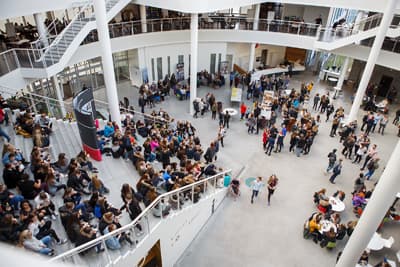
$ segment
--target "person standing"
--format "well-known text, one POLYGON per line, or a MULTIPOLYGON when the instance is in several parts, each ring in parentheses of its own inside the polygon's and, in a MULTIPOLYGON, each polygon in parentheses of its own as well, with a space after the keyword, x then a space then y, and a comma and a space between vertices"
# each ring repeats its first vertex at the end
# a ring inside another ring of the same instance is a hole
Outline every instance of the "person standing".
POLYGON ((314 97, 313 102, 313 109, 316 110, 318 109, 318 104, 320 100, 320 97, 318 92, 314 97))
POLYGON ((306 141, 304 135, 300 135, 300 137, 297 142, 295 152, 297 157, 300 157, 301 153, 302 153, 304 148, 306 144, 306 141))
POLYGON ((247 107, 244 102, 242 102, 240 108, 241 117, 240 120, 244 120, 243 119, 245 116, 247 109, 247 107))
POLYGON ((340 175, 341 172, 343 159, 341 157, 338 162, 334 168, 333 169, 333 173, 329 180, 332 184, 336 184, 335 183, 334 181, 337 176, 340 175))
POLYGON ((270 206, 270 199, 274 192, 276 188, 278 183, 278 179, 274 173, 273 175, 271 175, 267 183, 268 185, 268 206, 270 206))
POLYGON ((267 146, 265 154, 268 154, 266 155, 271 156, 272 149, 273 149, 275 145, 276 135, 277 134, 274 134, 270 133, 267 143, 268 143, 267 146))
POLYGON ((380 134, 384 135, 384 131, 386 126, 388 122, 388 118, 387 115, 384 115, 381 119, 379 125, 378 133, 382 133, 380 134))
POLYGON ((396 112, 395 117, 392 123, 397 126, 398 122, 399 124, 400 116, 400 110, 399 108, 396 112))
POLYGON ((215 102, 214 102, 211 107, 212 115, 212 119, 215 120, 216 120, 217 107, 217 103, 215 102))
POLYGON ((330 137, 334 137, 336 136, 336 132, 339 126, 339 120, 336 116, 333 120, 331 128, 330 137))
POLYGON ((254 198, 257 197, 259 192, 264 184, 262 181, 262 177, 259 176, 254 182, 253 180, 252 187, 251 205, 252 204, 254 203, 254 198))
POLYGON ((326 122, 328 121, 330 116, 334 111, 334 107, 332 103, 331 103, 327 106, 326 111, 326 122))
POLYGON ((330 170, 333 169, 335 163, 337 158, 336 153, 337 149, 333 149, 328 155, 328 161, 329 159, 327 170, 326 168, 326 173, 329 173, 330 170))
POLYGON ((224 127, 226 126, 229 130, 229 123, 231 116, 228 111, 229 110, 226 110, 224 115, 223 122, 223 127, 224 127))
POLYGON ((284 141, 284 137, 285 137, 282 131, 283 130, 281 130, 278 135, 276 146, 276 148, 274 152, 277 153, 277 152, 281 152, 282 148, 284 144, 283 141, 284 141))
POLYGON ((370 179, 373 174, 374 174, 375 170, 379 168, 379 163, 378 165, 379 158, 375 158, 371 160, 370 161, 367 165, 367 167, 368 171, 365 173, 364 177, 368 180, 370 179))

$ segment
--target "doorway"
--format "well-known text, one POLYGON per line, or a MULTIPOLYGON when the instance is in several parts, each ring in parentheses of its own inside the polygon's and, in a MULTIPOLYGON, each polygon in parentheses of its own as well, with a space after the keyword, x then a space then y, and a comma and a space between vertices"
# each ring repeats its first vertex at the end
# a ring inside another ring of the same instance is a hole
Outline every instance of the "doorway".
POLYGON ((264 67, 265 66, 267 65, 267 61, 268 51, 267 49, 263 49, 261 53, 261 63, 264 67))
POLYGON ((386 97, 388 93, 390 88, 393 81, 393 77, 388 76, 384 75, 383 75, 381 79, 379 84, 378 89, 377 95, 382 97, 386 97))
POLYGON ((160 240, 158 240, 148 252, 147 256, 141 259, 137 265, 137 267, 162 267, 162 260, 161 253, 160 240))

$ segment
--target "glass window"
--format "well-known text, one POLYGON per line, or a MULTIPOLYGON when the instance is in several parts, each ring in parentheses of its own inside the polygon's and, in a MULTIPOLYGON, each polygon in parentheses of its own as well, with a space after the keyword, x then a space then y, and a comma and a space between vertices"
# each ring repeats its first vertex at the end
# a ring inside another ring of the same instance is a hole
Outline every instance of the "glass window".
POLYGON ((178 63, 184 63, 184 55, 178 55, 178 63))
POLYGON ((151 61, 152 75, 153 82, 155 79, 155 69, 154 62, 154 58, 152 58, 151 61))
POLYGON ((162 76, 163 72, 162 74, 162 57, 158 57, 157 60, 157 74, 158 80, 162 80, 163 77, 162 76))
POLYGON ((170 70, 170 56, 167 56, 167 61, 168 75, 169 77, 171 75, 170 70))
POLYGON ((215 73, 216 56, 216 55, 217 54, 211 54, 210 63, 210 72, 211 74, 215 73))

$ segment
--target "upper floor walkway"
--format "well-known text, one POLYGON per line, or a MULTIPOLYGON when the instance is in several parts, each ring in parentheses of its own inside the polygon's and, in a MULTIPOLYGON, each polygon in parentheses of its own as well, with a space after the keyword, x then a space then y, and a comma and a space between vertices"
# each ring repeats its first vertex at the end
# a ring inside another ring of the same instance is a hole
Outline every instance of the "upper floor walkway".
MULTIPOLYGON (((312 50, 329 50, 334 52, 339 49, 375 36, 382 16, 377 14, 359 22, 351 28, 321 28, 317 24, 292 21, 227 17, 209 16, 199 18, 199 42, 221 42, 254 43, 293 47, 312 50)), ((95 23, 92 13, 83 17, 78 14, 69 27, 57 36, 48 38, 49 46, 41 47, 40 42, 35 42, 32 49, 12 49, 0 54, 0 84, 18 89, 35 79, 53 76, 68 66, 93 58, 101 56, 95 23), (75 21, 81 22, 78 26, 72 25, 75 21), (67 31, 74 31, 73 35, 67 31)), ((146 24, 147 32, 142 32, 142 21, 133 21, 109 24, 112 51, 116 52, 145 47, 151 44, 152 46, 190 42, 190 17, 185 17, 147 20, 146 24)), ((118 0, 107 0, 109 18, 123 6, 118 0)), ((378 60, 377 64, 393 68, 395 55, 378 60)), ((396 38, 400 33, 400 28, 394 24, 388 32, 387 36, 396 38)), ((357 59, 366 60, 369 51, 366 47, 357 59)), ((398 50, 391 48, 392 52, 381 52, 392 54, 398 50)), ((353 57, 352 52, 346 50, 348 56, 353 57)), ((362 44, 370 44, 372 42, 364 42, 362 44)), ((394 69, 400 69, 397 65, 394 69)), ((86 8, 90 8, 90 4, 86 8)))

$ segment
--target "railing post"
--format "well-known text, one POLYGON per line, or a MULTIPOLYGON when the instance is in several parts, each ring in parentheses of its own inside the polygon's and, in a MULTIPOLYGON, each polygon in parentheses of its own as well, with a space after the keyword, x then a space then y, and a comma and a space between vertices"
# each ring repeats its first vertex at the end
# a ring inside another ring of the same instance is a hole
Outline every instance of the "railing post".
POLYGON ((5 53, 4 56, 5 61, 7 69, 8 69, 8 73, 9 72, 11 71, 8 63, 7 57, 7 53, 5 53))
POLYGON ((20 64, 16 53, 15 49, 11 50, 13 51, 14 58, 18 68, 20 68, 20 64))
POLYGON ((180 194, 181 193, 177 192, 177 209, 180 210, 180 194))
POLYGON ((298 26, 297 35, 301 34, 300 33, 301 28, 301 24, 297 24, 298 26))
POLYGON ((33 69, 33 63, 31 59, 31 57, 29 51, 27 51, 28 58, 29 58, 30 65, 33 69))
POLYGON ((102 243, 103 246, 105 251, 104 251, 106 254, 107 258, 109 262, 110 265, 112 263, 112 259, 108 249, 105 242, 105 239, 103 239, 101 243, 102 243))
POLYGON ((191 194, 192 200, 192 204, 194 204, 194 185, 192 185, 192 190, 191 194))

